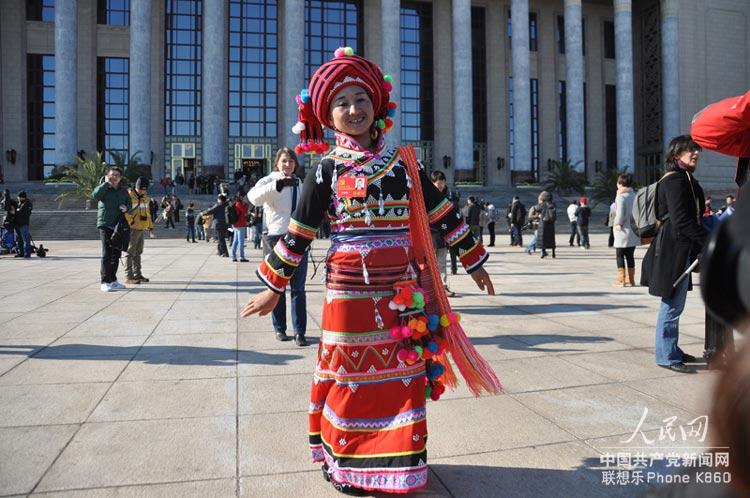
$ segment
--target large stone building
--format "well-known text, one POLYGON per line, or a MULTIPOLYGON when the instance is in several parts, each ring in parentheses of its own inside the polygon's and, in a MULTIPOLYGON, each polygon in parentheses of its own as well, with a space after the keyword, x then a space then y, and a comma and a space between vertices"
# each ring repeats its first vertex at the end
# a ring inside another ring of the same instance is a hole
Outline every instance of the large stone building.
MULTIPOLYGON (((629 166, 643 183, 656 175, 667 139, 688 131, 693 114, 712 101, 745 92, 750 85, 750 1, 741 0, 334 0, 1 0, 0 9, 0 162, 6 180, 37 180, 49 175, 57 164, 71 163, 80 151, 140 152, 141 161, 152 165, 153 175, 210 172, 228 176, 241 169, 268 169, 277 146, 297 143, 290 129, 296 120, 295 94, 305 86, 313 67, 330 57, 337 46, 348 46, 380 63, 395 79, 393 99, 401 103, 392 138, 415 144, 428 167, 444 170, 450 178, 500 186, 545 178, 552 160, 568 159, 593 179, 604 168, 629 166)), ((729 189, 734 161, 710 152, 704 156, 699 176, 711 189, 729 189)))

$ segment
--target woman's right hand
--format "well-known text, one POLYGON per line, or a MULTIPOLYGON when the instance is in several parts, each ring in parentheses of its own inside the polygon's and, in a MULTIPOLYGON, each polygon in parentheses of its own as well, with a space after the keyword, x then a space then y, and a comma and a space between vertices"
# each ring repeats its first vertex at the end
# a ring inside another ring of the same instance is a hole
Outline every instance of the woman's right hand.
POLYGON ((257 313, 260 316, 268 315, 276 306, 282 294, 278 294, 269 289, 266 289, 251 298, 241 311, 240 316, 243 318, 251 316, 257 313))

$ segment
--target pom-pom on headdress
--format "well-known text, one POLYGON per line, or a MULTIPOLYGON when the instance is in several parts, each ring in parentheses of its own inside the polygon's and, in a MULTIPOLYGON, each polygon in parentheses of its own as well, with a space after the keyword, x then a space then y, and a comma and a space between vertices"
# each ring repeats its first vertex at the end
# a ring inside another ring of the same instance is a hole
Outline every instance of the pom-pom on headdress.
POLYGON ((380 67, 365 58, 355 55, 351 47, 340 47, 335 51, 333 59, 320 66, 312 76, 308 89, 304 89, 296 96, 299 112, 298 121, 292 128, 293 133, 300 135, 300 144, 294 148, 296 153, 312 153, 321 154, 327 151, 329 146, 323 139, 323 126, 333 129, 333 124, 329 122, 330 106, 333 99, 343 88, 356 85, 366 90, 373 104, 375 123, 375 131, 379 134, 387 132, 392 128, 397 106, 396 102, 390 102, 393 78, 389 75, 384 75, 380 67))

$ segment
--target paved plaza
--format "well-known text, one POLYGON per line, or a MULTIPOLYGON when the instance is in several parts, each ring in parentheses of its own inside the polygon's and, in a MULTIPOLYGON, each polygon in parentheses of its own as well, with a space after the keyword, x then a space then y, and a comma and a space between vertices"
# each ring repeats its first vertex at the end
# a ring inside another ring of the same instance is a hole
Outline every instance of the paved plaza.
MULTIPOLYGON (((254 272, 260 253, 249 249, 251 263, 239 264, 215 256, 215 244, 147 239, 142 267, 151 281, 125 292, 101 293, 98 279, 100 246, 98 241, 50 242, 47 259, 0 259, 0 452, 0 495, 78 496, 273 497, 338 496, 308 457, 307 426, 308 391, 315 362, 322 299, 321 267, 308 285, 309 337, 313 343, 305 348, 275 341, 269 317, 239 320, 238 313, 251 294, 262 288, 254 272)), ((555 260, 530 256, 505 244, 492 248, 488 265, 498 296, 483 296, 464 273, 451 279, 451 287, 459 294, 452 301, 473 341, 504 382, 505 395, 474 399, 464 387, 428 405, 430 482, 422 496, 469 497, 552 497, 639 496, 648 485, 604 485, 602 455, 629 452, 696 452, 703 443, 662 437, 668 418, 675 417, 674 427, 706 414, 715 373, 702 370, 696 375, 677 374, 654 365, 654 326, 658 301, 641 288, 613 289, 614 255, 603 234, 594 235, 590 252, 561 246, 555 260)), ((698 357, 703 351, 704 308, 698 292, 691 292, 681 323, 681 346, 698 357)), ((315 261, 322 261, 328 241, 314 242, 315 261)), ((657 461, 650 470, 672 471, 657 461)), ((638 248, 638 265, 645 250, 638 248)))

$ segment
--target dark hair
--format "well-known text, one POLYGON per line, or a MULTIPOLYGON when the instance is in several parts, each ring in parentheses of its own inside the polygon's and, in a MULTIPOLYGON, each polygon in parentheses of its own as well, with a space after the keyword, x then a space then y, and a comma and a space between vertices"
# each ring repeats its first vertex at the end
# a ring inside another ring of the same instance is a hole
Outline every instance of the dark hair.
POLYGON ((278 170, 278 163, 282 154, 287 154, 290 158, 295 164, 295 168, 293 173, 297 173, 300 167, 300 163, 299 162, 297 156, 293 150, 287 147, 282 147, 277 150, 274 160, 273 165, 273 171, 278 170))
POLYGON ((702 151, 702 147, 694 141, 690 135, 682 135, 673 138, 668 145, 664 163, 665 173, 677 170, 676 163, 678 159, 683 153, 687 152, 702 151))
POLYGON ((190 202, 189 205, 189 207, 192 207, 190 208, 194 207, 194 203, 192 202, 190 202))
POLYGON ((109 165, 106 171, 106 174, 109 174, 114 171, 118 172, 122 177, 123 173, 122 169, 118 166, 114 165, 109 165))
POLYGON ((472 204, 476 202, 476 200, 474 196, 469 196, 467 199, 468 201, 472 203, 472 204))
POLYGON ((622 185, 625 187, 632 187, 633 182, 633 178, 632 174, 628 173, 625 173, 618 176, 618 178, 617 183, 622 185))
POLYGON ((446 181, 446 178, 443 172, 438 170, 434 170, 436 171, 431 172, 430 176, 433 183, 437 181, 446 181))
POLYGON ((727 195, 725 198, 725 202, 727 199, 731 199, 733 202, 735 199, 736 198, 732 195, 727 195))
POLYGON ((218 200, 224 202, 225 202, 227 198, 226 197, 225 195, 221 194, 218 196, 218 200))

